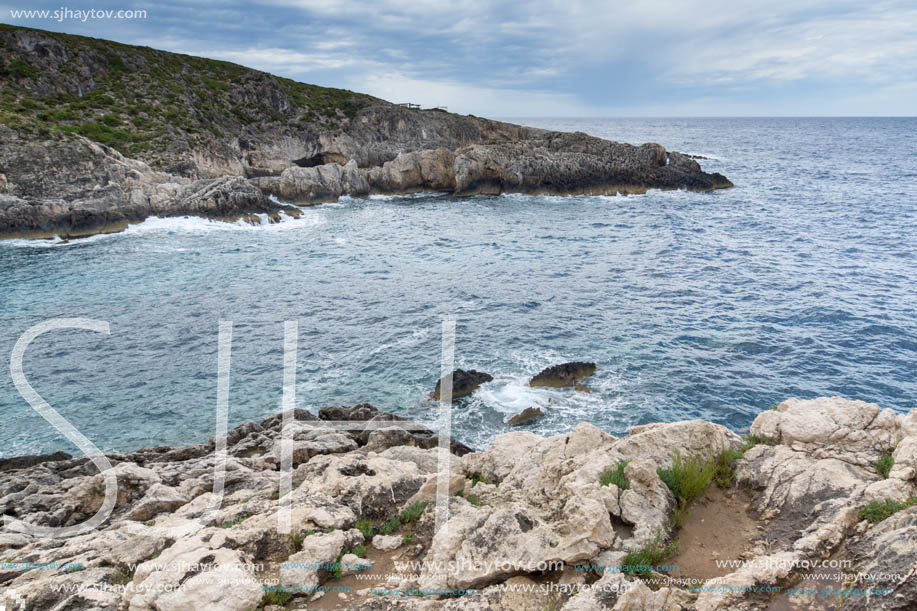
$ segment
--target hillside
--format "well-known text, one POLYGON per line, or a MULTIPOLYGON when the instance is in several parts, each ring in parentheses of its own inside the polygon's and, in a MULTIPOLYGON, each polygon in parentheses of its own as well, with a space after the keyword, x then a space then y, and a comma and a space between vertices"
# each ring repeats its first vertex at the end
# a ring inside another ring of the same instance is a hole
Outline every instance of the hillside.
POLYGON ((121 230, 128 224, 152 216, 195 214, 228 220, 253 213, 299 212, 270 200, 268 194, 299 205, 333 200, 344 194, 395 193, 429 190, 465 195, 503 193, 612 194, 681 188, 704 192, 733 185, 723 175, 704 173, 695 161, 654 143, 638 147, 583 135, 552 132, 432 109, 405 108, 364 94, 300 83, 234 64, 90 38, 0 25, 0 238, 70 236, 121 230))
MULTIPOLYGON (((404 109, 364 94, 301 83, 225 62, 79 36, 55 33, 0 24, 0 122, 23 134, 45 138, 75 133, 113 148, 124 155, 148 162, 154 169, 192 177, 224 174, 226 169, 240 170, 234 163, 245 150, 256 150, 263 138, 292 139, 308 142, 337 138, 354 130, 359 111, 387 112, 395 124, 410 115, 432 115, 434 125, 451 122, 442 120, 447 113, 404 109), (206 150, 215 159, 194 163, 193 155, 206 150)), ((446 129, 445 141, 463 133, 471 142, 482 138, 475 119, 467 118, 455 129, 446 129)), ((254 166, 248 174, 267 173, 254 166)), ((395 134, 378 134, 390 140, 395 134)), ((366 164, 376 161, 368 155, 366 164)))
POLYGON ((173 166, 190 150, 211 145, 249 129, 322 129, 332 132, 348 125, 358 110, 375 99, 365 95, 299 83, 229 63, 77 36, 33 31, 0 24, 0 47, 3 51, 0 78, 3 82, 0 122, 25 133, 47 137, 59 133, 76 133, 116 149, 123 154, 149 160, 154 167, 169 171, 182 170, 173 166))

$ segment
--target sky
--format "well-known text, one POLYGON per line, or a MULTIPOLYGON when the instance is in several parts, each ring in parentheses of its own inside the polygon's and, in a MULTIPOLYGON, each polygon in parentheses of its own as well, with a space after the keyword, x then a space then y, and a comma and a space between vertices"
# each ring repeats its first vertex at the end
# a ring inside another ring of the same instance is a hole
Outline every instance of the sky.
POLYGON ((395 102, 448 107, 450 111, 496 117, 597 116, 785 116, 914 115, 917 108, 917 1, 777 0, 743 2, 739 0, 532 0, 512 2, 475 0, 261 0, 253 2, 176 0, 152 3, 121 0, 68 4, 73 0, 0 0, 0 22, 101 38, 226 60, 306 82, 364 92, 395 102), (146 11, 145 19, 14 17, 12 10, 146 11))

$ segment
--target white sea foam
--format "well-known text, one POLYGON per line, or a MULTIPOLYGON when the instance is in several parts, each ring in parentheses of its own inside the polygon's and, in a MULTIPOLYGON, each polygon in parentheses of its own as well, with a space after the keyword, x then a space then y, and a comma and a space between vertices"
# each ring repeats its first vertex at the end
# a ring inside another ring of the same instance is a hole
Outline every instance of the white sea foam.
POLYGON ((553 395, 557 393, 551 389, 543 388, 535 388, 528 386, 528 378, 520 377, 502 377, 481 386, 476 392, 476 397, 489 408, 508 415, 513 415, 529 407, 536 407, 547 408, 556 401, 553 395))
POLYGON ((171 234, 200 235, 212 232, 245 231, 266 231, 273 232, 295 230, 314 227, 324 224, 324 218, 303 208, 303 214, 298 220, 284 214, 280 215, 280 222, 270 223, 267 213, 254 215, 260 218, 261 223, 253 225, 241 219, 233 222, 228 222, 193 216, 171 217, 150 217, 139 223, 129 225, 124 231, 116 233, 101 234, 70 240, 63 240, 58 236, 48 240, 17 239, 0 242, 0 244, 8 246, 37 248, 62 247, 105 241, 127 236, 144 236, 154 234, 171 234))

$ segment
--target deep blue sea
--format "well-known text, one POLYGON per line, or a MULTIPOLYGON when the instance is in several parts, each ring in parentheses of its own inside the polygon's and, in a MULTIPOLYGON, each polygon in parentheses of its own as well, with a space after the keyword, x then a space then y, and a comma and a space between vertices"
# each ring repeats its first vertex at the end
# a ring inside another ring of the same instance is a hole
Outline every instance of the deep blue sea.
POLYGON ((710 193, 658 192, 626 197, 539 197, 519 195, 460 199, 435 194, 357 199, 308 208, 300 220, 259 227, 194 219, 153 219, 117 234, 70 242, 0 241, 0 457, 75 449, 14 390, 7 364, 16 339, 32 325, 55 317, 86 317, 110 322, 111 336, 80 330, 51 332, 36 339, 25 356, 25 373, 38 393, 106 452, 207 440, 215 432, 218 320, 234 321, 229 424, 265 417, 281 409, 284 320, 299 321, 298 407, 366 402, 410 417, 433 419, 437 408, 427 397, 439 375, 441 319, 457 318, 456 365, 491 372, 496 379, 454 409, 453 434, 477 448, 508 428, 502 421, 527 406, 543 406, 548 416, 528 429, 544 435, 567 431, 584 419, 618 435, 634 424, 702 417, 740 430, 762 410, 784 398, 835 395, 865 400, 900 411, 917 407, 917 119, 705 119, 526 119, 519 122, 635 143, 658 142, 670 149, 710 157, 701 166, 729 176, 736 188, 710 193), (596 361, 591 394, 526 387, 526 380, 545 366, 569 360, 596 361))

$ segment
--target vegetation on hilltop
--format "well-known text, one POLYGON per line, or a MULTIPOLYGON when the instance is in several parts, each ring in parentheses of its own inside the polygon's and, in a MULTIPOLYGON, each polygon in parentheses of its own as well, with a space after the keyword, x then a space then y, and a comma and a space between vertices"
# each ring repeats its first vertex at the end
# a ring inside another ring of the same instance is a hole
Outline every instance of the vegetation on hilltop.
POLYGON ((361 108, 375 100, 369 95, 297 82, 226 62, 74 35, 62 34, 0 24, 0 123, 27 135, 47 137, 76 133, 112 147, 129 156, 144 159, 164 168, 176 153, 245 134, 277 129, 333 131, 345 127, 361 108), (33 50, 25 51, 18 40, 29 35, 38 41, 33 50))

